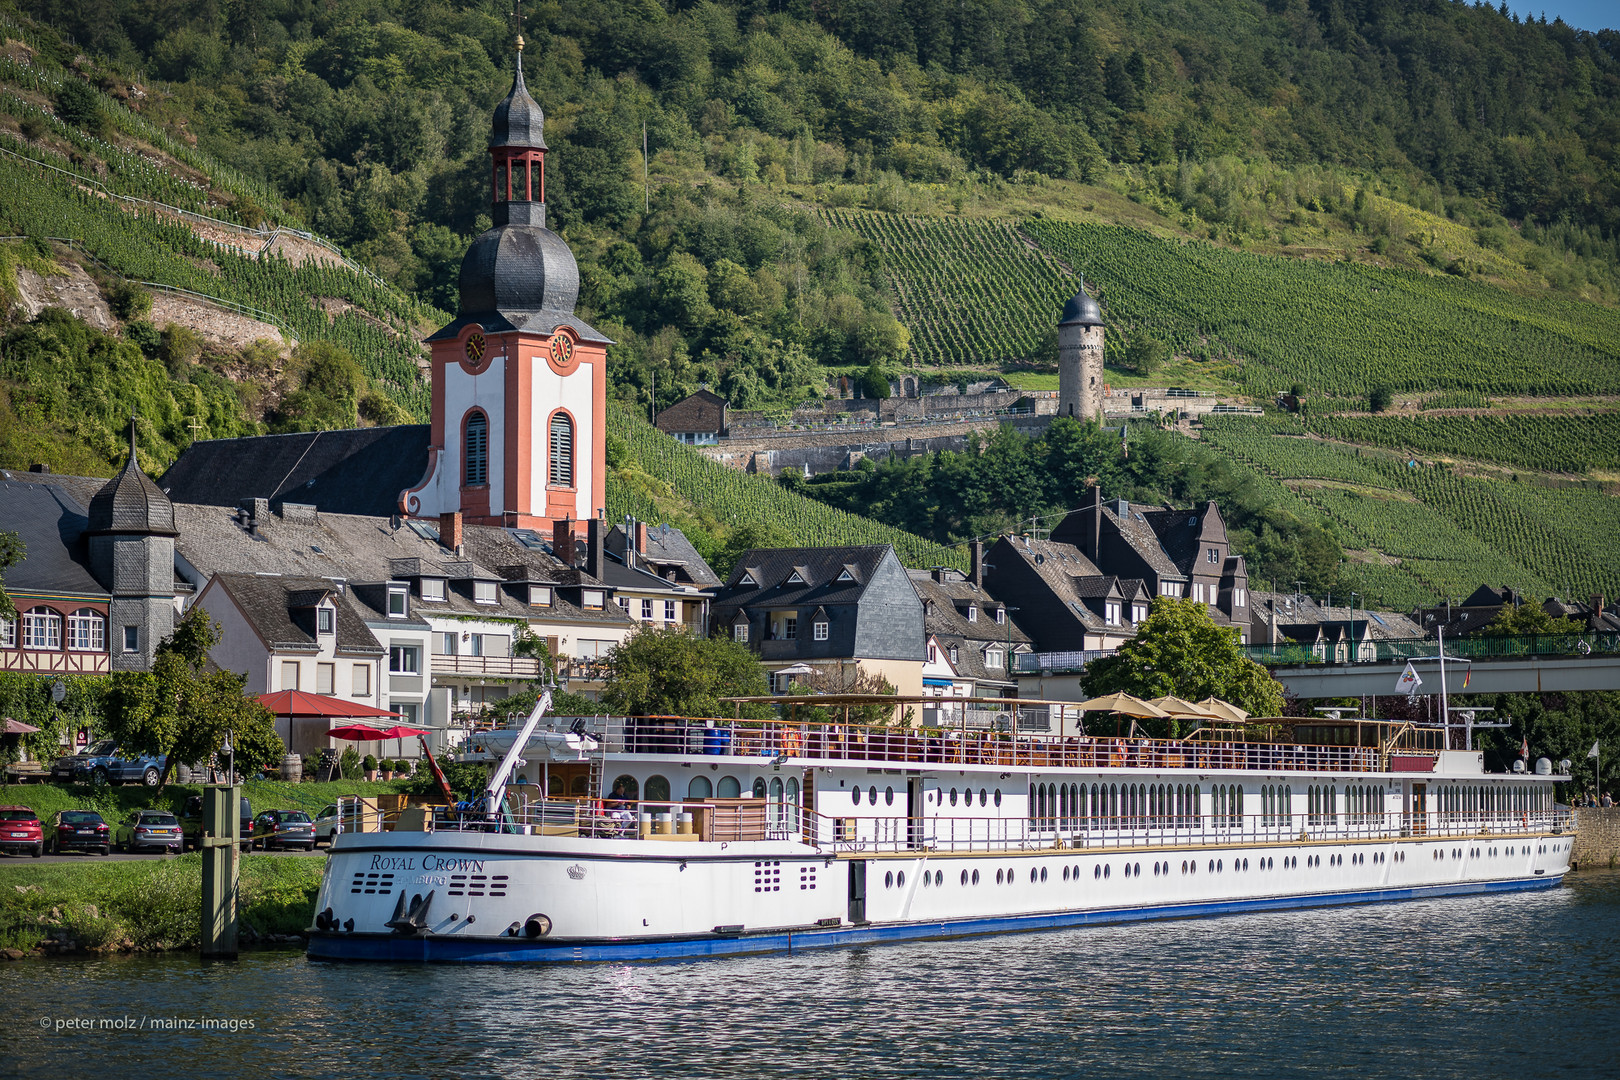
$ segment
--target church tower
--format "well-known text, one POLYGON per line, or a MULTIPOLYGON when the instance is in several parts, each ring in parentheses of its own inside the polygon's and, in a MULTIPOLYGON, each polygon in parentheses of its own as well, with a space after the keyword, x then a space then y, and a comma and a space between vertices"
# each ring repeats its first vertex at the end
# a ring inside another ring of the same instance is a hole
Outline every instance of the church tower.
POLYGON ((578 266, 566 242, 546 227, 544 114, 525 88, 520 35, 513 88, 492 114, 492 228, 474 240, 461 266, 459 317, 427 339, 431 351, 432 401, 429 463, 424 480, 401 495, 401 510, 412 517, 434 517, 458 511, 470 522, 550 530, 549 522, 567 518, 580 523, 598 515, 605 504, 606 348, 611 342, 573 314, 579 290, 578 266))
POLYGON ((1082 279, 1080 291, 1065 304, 1058 328, 1059 403, 1058 414, 1082 420, 1093 419, 1101 420, 1103 412, 1103 322, 1099 304, 1085 291, 1082 279))

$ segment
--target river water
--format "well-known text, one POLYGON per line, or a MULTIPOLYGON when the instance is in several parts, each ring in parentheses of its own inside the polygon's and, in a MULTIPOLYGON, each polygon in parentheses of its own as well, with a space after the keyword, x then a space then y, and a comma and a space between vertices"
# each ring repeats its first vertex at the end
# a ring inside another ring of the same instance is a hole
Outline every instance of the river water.
POLYGON ((206 964, 187 955, 0 964, 0 1075, 61 1078, 290 1077, 796 1077, 1275 1077, 1331 1075, 1361 1078, 1620 1077, 1620 872, 1572 874, 1560 889, 1524 895, 1454 898, 1306 912, 1287 912, 695 963, 544 968, 368 966, 311 963, 295 952, 254 953, 235 963, 206 964), (174 1019, 220 1024, 210 1031, 171 1026, 174 1019))

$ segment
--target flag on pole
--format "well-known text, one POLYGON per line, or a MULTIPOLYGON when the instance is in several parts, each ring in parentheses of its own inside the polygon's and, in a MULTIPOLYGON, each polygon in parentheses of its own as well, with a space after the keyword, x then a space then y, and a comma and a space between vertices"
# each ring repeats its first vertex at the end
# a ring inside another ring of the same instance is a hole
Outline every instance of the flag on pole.
POLYGON ((1397 691, 1405 693, 1409 698, 1415 697, 1422 682, 1409 660, 1397 682, 1397 691))
POLYGON ((1527 736, 1522 740, 1521 753, 1521 758, 1528 760, 1529 752, 1527 736))
POLYGON ((1599 742, 1595 741, 1587 756, 1589 758, 1599 758, 1599 742))
POLYGON ((1466 689, 1471 678, 1471 667, 1465 673, 1465 677, 1461 688, 1466 689))

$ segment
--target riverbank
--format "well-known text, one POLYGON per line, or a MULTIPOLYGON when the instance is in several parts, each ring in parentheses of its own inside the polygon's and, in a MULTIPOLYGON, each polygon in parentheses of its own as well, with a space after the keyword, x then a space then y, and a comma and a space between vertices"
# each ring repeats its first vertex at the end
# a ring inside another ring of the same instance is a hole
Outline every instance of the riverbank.
MULTIPOLYGON (((36 864, 31 861, 0 865, 0 947, 11 960, 29 954, 148 952, 198 948, 201 940, 202 855, 192 854, 144 861, 36 864)), ((293 939, 310 925, 325 859, 246 854, 242 859, 239 917, 244 945, 293 939)))
MULTIPOLYGON (((162 809, 180 813, 188 796, 201 794, 203 785, 171 783, 160 789, 134 785, 29 783, 0 786, 0 805, 28 806, 44 821, 60 810, 94 810, 111 824, 134 809, 162 809)), ((402 793, 412 790, 412 781, 343 781, 323 783, 297 783, 278 781, 245 781, 243 791, 255 814, 270 809, 302 810, 313 816, 342 796, 402 793)))
POLYGON ((1572 862, 1579 870, 1620 869, 1620 807, 1606 808, 1577 808, 1577 835, 1571 851, 1572 862))

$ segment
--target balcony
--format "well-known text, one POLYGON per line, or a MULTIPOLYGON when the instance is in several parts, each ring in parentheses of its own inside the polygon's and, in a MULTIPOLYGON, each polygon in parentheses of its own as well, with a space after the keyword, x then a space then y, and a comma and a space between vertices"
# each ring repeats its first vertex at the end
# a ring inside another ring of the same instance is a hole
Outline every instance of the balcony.
POLYGON ((433 675, 496 677, 511 679, 538 679, 541 674, 540 661, 534 658, 505 656, 481 656, 434 654, 431 659, 433 675))

